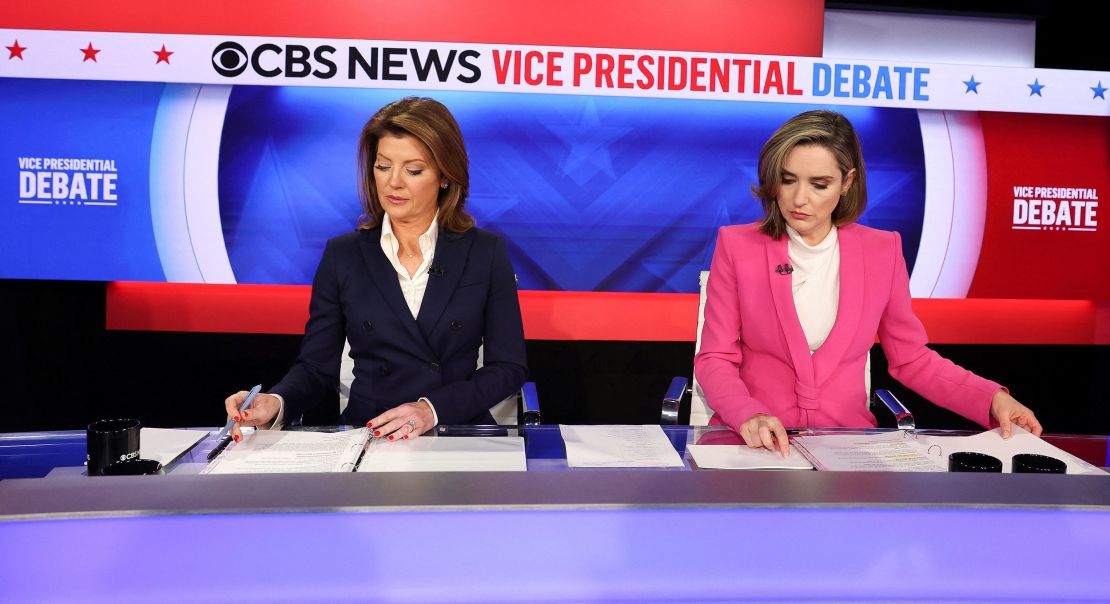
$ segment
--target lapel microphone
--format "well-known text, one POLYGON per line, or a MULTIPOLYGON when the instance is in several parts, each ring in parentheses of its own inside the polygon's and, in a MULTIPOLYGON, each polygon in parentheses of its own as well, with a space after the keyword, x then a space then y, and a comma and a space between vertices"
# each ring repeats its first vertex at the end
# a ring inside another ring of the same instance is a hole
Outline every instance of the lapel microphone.
POLYGON ((441 276, 445 275, 446 270, 439 266, 431 266, 428 270, 428 275, 441 276))
POLYGON ((781 275, 788 275, 794 272, 794 268, 791 264, 787 263, 788 264, 781 264, 776 266, 775 272, 781 275))

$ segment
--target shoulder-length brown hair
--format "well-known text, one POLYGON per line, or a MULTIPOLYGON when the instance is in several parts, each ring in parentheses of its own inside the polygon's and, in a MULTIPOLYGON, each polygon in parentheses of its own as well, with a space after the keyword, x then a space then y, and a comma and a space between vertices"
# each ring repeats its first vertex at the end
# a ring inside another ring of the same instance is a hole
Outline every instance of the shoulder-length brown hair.
POLYGON ((432 163, 448 186, 438 190, 438 222, 441 229, 454 232, 463 232, 474 226, 474 219, 465 209, 469 188, 468 158, 460 128, 451 113, 442 103, 430 98, 407 97, 384 106, 363 126, 358 145, 358 172, 359 194, 363 212, 359 219, 359 229, 371 229, 381 224, 384 215, 373 174, 373 165, 376 161, 378 142, 384 136, 411 136, 423 143, 430 152, 432 163))
POLYGON ((854 180, 845 196, 840 199, 831 216, 834 224, 838 226, 854 222, 861 216, 866 206, 867 194, 865 168, 859 140, 850 121, 840 113, 826 110, 816 110, 802 113, 785 122, 767 141, 760 152, 758 166, 759 185, 751 188, 754 196, 761 201, 765 213, 758 230, 778 240, 786 233, 786 222, 778 206, 777 198, 782 182, 783 165, 786 157, 793 148, 800 145, 818 145, 829 150, 836 159, 842 178, 846 179, 850 171, 855 170, 854 180))

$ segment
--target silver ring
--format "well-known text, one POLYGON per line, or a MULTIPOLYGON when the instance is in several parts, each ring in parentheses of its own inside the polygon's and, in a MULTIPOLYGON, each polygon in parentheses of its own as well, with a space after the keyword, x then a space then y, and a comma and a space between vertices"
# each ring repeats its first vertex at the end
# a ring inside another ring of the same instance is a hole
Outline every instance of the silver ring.
POLYGON ((411 431, 415 431, 416 427, 416 423, 414 419, 410 419, 405 423, 410 427, 411 431))

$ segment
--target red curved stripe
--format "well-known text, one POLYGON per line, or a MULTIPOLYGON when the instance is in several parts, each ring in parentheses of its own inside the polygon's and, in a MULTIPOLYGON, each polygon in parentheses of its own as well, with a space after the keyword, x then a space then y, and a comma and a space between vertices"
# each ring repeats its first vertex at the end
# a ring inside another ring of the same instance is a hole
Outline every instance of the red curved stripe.
MULTIPOLYGON (((176 284, 167 283, 112 282, 108 285, 106 326, 111 330, 300 334, 308 317, 309 286, 176 284)), ((695 341, 699 297, 695 294, 656 294, 634 293, 521 291, 520 298, 527 339, 539 340, 695 341)), ((1104 333, 1096 337, 1096 304, 1088 300, 914 299, 913 308, 926 327, 933 343, 976 344, 1108 344, 1110 340, 1104 333)))

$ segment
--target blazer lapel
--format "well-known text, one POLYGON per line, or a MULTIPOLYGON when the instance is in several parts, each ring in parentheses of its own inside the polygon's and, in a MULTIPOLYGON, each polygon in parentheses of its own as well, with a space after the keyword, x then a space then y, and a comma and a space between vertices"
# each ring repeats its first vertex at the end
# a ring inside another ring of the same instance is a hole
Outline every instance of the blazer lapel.
POLYGON ((823 345, 813 355, 816 383, 821 384, 836 370, 857 330, 862 312, 864 283, 864 260, 862 246, 856 229, 851 224, 838 229, 838 240, 840 252, 839 293, 837 314, 833 328, 823 345))
POLYGON ((777 240, 766 238, 766 253, 767 273, 776 311, 796 374, 801 382, 808 385, 813 385, 813 370, 811 356, 806 339, 799 320, 793 298, 792 279, 790 273, 781 273, 775 270, 789 263, 787 238, 785 236, 777 240))
POLYGON ((360 241, 360 248, 372 282, 379 291, 383 300, 414 339, 430 354, 432 352, 405 302, 396 271, 382 250, 380 242, 381 226, 363 232, 360 241))
POLYGON ((457 233, 440 231, 432 264, 429 270, 429 280, 417 319, 420 330, 426 338, 429 338, 448 303, 461 278, 473 239, 473 232, 457 233))

